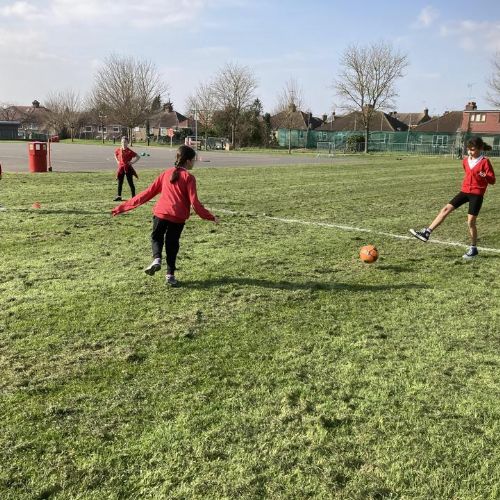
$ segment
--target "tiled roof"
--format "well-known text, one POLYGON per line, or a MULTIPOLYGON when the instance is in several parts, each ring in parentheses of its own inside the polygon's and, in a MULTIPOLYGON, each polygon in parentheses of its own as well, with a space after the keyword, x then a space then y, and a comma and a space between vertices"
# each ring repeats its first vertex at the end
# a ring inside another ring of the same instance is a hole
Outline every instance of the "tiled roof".
MULTIPOLYGON (((361 112, 357 111, 335 119, 333 122, 324 123, 316 130, 327 131, 364 131, 362 120, 361 112)), ((370 121, 369 127, 371 131, 390 131, 407 130, 407 125, 391 115, 378 111, 374 111, 370 121)))
POLYGON ((300 130, 315 129, 320 126, 323 122, 320 118, 315 117, 308 113, 300 111, 283 111, 270 117, 272 130, 276 130, 280 128, 288 128, 296 130, 300 130))
POLYGON ((444 115, 436 117, 424 123, 417 126, 413 130, 421 132, 432 132, 455 133, 460 130, 463 116, 463 111, 452 111, 444 114, 444 115))
POLYGON ((398 113, 393 114, 397 119, 409 126, 413 127, 420 124, 430 120, 432 118, 428 114, 423 112, 417 113, 412 112, 408 113, 402 113, 396 112, 398 113))
POLYGON ((151 127, 173 128, 177 127, 184 128, 191 128, 191 120, 177 111, 162 111, 152 116, 149 120, 151 127))

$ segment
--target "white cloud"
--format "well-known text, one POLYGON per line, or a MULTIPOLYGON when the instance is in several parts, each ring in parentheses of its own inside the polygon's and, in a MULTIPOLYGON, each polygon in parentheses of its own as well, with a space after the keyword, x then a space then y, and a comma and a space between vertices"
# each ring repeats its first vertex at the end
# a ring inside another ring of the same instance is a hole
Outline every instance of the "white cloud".
POLYGON ((25 19, 39 15, 39 9, 33 5, 27 2, 23 1, 18 1, 4 7, 0 8, 0 16, 11 18, 21 18, 25 19))
POLYGON ((414 26, 418 28, 426 28, 430 27, 439 16, 439 12, 435 8, 431 6, 425 6, 421 11, 418 16, 417 20, 414 26))
POLYGON ((17 1, 0 8, 0 17, 15 18, 22 21, 28 25, 35 21, 38 23, 42 22, 46 26, 56 25, 87 24, 110 26, 110 29, 121 26, 126 27, 132 26, 140 28, 147 28, 157 26, 170 26, 175 25, 187 28, 189 22, 200 16, 201 12, 212 4, 214 0, 123 0, 119 2, 115 0, 47 0, 42 7, 36 7, 37 2, 17 1))
POLYGON ((460 47, 467 51, 472 51, 476 49, 482 49, 488 52, 495 52, 500 50, 500 22, 496 21, 494 22, 486 21, 476 22, 467 20, 465 21, 456 21, 443 24, 440 28, 440 35, 445 38, 456 39, 456 44, 460 47))

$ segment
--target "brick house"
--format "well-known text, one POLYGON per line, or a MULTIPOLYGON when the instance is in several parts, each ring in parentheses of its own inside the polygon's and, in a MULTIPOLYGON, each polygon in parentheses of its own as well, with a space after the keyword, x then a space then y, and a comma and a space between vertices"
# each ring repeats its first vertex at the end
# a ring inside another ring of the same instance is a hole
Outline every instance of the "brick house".
POLYGON ((497 153, 500 148, 500 110, 478 110, 476 103, 471 101, 467 103, 462 114, 461 130, 467 137, 475 135, 481 136, 484 141, 489 144, 497 153))

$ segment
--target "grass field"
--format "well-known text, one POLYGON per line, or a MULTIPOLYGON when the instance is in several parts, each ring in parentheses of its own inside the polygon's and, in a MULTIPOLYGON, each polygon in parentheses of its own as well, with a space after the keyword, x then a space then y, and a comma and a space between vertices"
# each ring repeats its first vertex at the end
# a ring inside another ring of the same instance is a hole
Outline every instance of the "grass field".
MULTIPOLYGON (((377 158, 356 163, 299 167, 197 168, 200 200, 222 218, 219 226, 191 217, 181 240, 177 289, 165 287, 162 272, 150 278, 141 271, 150 261, 151 205, 116 218, 109 216, 116 185, 112 173, 5 174, 0 183, 0 203, 8 208, 0 213, 0 462, 0 499, 109 499, 130 498, 215 499, 253 498, 288 499, 317 498, 495 499, 500 497, 500 396, 499 367, 500 287, 500 190, 490 187, 479 220, 480 245, 491 249, 472 262, 462 261, 467 236, 465 207, 450 216, 433 237, 443 241, 464 243, 463 247, 427 244, 382 234, 407 235, 408 227, 422 228, 459 189, 462 173, 458 160, 418 158, 392 159, 377 158), (375 243, 381 255, 377 263, 368 266, 357 259, 360 246, 375 243), (371 229, 373 233, 291 222, 282 219, 371 229), (34 201, 41 202, 41 210, 30 208, 34 201)), ((143 189, 158 172, 142 172, 138 189, 143 189)))

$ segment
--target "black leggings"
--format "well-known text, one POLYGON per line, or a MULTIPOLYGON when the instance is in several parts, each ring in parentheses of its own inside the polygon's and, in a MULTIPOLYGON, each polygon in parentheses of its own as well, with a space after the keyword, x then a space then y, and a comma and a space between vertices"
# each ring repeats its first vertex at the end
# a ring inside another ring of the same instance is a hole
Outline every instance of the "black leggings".
POLYGON ((176 267, 176 260, 179 249, 179 240, 184 227, 184 223, 176 223, 153 216, 153 229, 151 234, 153 258, 162 258, 162 253, 163 245, 165 245, 166 254, 167 270, 167 274, 174 274, 176 267))
POLYGON ((120 173, 117 178, 118 180, 118 196, 122 196, 122 189, 125 176, 126 176, 131 192, 132 197, 136 196, 135 195, 135 188, 133 180, 133 175, 129 172, 125 173, 120 173))

